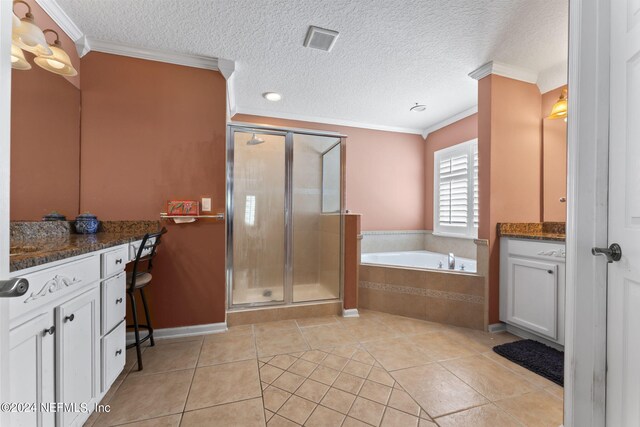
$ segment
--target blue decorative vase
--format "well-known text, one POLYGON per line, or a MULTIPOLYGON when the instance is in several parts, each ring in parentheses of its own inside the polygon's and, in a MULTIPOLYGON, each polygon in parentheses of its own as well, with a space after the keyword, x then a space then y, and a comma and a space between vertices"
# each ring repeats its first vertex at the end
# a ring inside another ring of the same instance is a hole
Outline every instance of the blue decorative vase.
POLYGON ((82 234, 95 234, 98 230, 99 226, 99 222, 96 216, 92 214, 88 213, 83 213, 85 214, 78 215, 75 220, 75 228, 77 233, 82 234))

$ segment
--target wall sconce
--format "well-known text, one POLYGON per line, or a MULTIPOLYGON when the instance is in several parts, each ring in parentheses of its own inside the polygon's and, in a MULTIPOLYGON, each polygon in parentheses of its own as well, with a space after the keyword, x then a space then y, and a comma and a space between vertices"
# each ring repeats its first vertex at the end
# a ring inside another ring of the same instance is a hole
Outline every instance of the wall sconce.
POLYGON ((39 55, 33 60, 37 65, 46 70, 63 76, 76 76, 77 72, 71 63, 69 56, 62 48, 58 33, 55 31, 47 28, 44 33, 50 32, 55 34, 56 38, 53 44, 49 46, 52 53, 49 55, 39 55))
POLYGON ((12 43, 11 48, 11 64, 13 69, 23 70, 27 70, 31 69, 31 66, 26 59, 23 51, 19 47, 12 43))
POLYGON ((559 98, 552 108, 551 113, 548 117, 550 119, 557 119, 564 118, 566 122, 568 111, 568 107, 567 88, 564 88, 559 98))
POLYGON ((37 55, 50 55, 53 53, 47 43, 43 32, 39 27, 34 24, 34 19, 29 4, 22 0, 15 0, 13 3, 14 6, 19 3, 26 5, 28 10, 24 17, 20 21, 20 25, 13 26, 12 41, 18 48, 28 51, 37 55))

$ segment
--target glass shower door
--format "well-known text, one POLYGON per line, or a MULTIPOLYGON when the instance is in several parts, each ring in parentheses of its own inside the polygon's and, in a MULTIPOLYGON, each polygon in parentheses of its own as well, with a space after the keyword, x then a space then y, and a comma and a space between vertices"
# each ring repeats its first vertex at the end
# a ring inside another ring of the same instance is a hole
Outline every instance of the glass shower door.
POLYGON ((314 135, 293 134, 292 192, 293 256, 292 262, 293 274, 292 282, 293 302, 299 302, 340 298, 341 256, 341 153, 340 138, 314 135))
POLYGON ((285 250, 286 230, 285 218, 286 198, 286 147, 284 133, 251 133, 234 130, 232 147, 233 165, 230 171, 233 189, 232 194, 233 211, 232 234, 232 305, 255 305, 285 302, 284 288, 286 273, 285 268, 286 254, 285 250))

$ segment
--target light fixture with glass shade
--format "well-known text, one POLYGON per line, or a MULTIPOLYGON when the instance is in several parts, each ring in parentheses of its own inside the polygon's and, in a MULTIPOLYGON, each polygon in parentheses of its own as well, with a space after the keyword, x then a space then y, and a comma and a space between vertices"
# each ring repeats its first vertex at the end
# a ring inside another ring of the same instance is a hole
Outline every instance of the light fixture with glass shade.
POLYGON ((31 69, 31 66, 26 59, 22 50, 14 44, 12 42, 11 49, 11 64, 13 69, 22 70, 27 70, 31 69))
POLYGON ((12 27, 15 28, 19 26, 20 26, 21 22, 20 20, 15 13, 12 13, 12 27))
POLYGON ((33 60, 37 65, 46 70, 60 75, 69 77, 76 76, 77 72, 72 64, 68 54, 63 49, 57 32, 47 28, 44 33, 50 32, 55 34, 56 38, 53 44, 48 46, 52 52, 51 55, 39 55, 33 60))
POLYGON ((550 119, 559 119, 564 118, 566 122, 568 111, 568 105, 567 88, 564 88, 561 93, 560 97, 552 107, 551 114, 547 117, 550 119))
POLYGON ((38 55, 50 55, 53 53, 47 43, 43 32, 39 27, 34 24, 34 18, 31 12, 31 7, 24 1, 20 0, 16 0, 13 2, 14 8, 17 3, 26 5, 28 10, 24 18, 21 19, 19 25, 13 27, 12 40, 15 45, 22 49, 38 55))

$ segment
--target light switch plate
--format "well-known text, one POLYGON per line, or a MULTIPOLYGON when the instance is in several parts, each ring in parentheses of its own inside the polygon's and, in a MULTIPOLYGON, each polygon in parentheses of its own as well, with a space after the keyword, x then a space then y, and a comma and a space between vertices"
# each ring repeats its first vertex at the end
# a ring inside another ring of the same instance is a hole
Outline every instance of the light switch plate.
POLYGON ((203 212, 210 212, 211 210, 211 198, 202 198, 201 203, 201 208, 203 212))

